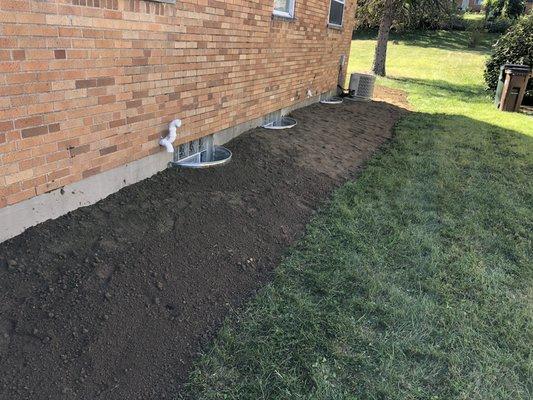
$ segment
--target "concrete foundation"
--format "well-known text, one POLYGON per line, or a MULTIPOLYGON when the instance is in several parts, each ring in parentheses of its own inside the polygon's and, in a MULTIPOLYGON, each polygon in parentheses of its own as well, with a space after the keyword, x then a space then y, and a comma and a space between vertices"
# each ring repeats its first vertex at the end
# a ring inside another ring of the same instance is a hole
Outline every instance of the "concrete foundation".
MULTIPOLYGON (((172 154, 162 151, 156 154, 90 177, 64 187, 0 209, 0 243, 22 233, 28 228, 50 219, 54 219, 78 208, 96 203, 126 186, 133 184, 150 177, 166 168, 172 159, 172 154)), ((318 96, 311 97, 288 107, 225 130, 215 133, 213 137, 215 145, 222 145, 243 133, 251 129, 261 126, 276 117, 285 115, 296 109, 304 107, 317 102, 325 96, 336 95, 336 89, 318 96)))

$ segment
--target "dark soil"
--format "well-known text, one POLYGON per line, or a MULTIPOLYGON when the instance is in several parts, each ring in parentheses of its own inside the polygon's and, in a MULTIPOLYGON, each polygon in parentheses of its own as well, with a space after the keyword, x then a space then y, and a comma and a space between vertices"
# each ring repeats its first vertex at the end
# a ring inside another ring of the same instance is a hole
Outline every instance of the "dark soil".
POLYGON ((84 399, 174 399, 190 369, 191 363, 201 346, 211 339, 230 310, 240 305, 267 282, 287 247, 301 235, 314 210, 327 199, 332 190, 354 174, 379 147, 390 138, 393 126, 404 110, 390 104, 346 102, 339 106, 314 105, 292 113, 300 124, 288 131, 252 130, 228 144, 234 155, 232 162, 218 169, 187 171, 168 170, 123 190, 92 206, 80 209, 56 220, 45 222, 0 245, 0 399, 84 399))

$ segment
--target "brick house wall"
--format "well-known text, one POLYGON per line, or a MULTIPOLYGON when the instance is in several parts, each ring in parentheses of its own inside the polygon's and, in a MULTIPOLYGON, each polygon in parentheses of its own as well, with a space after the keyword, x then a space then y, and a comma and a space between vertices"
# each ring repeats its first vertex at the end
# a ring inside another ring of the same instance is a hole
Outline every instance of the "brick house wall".
POLYGON ((176 5, 139 0, 0 0, 0 209, 142 158, 163 151, 158 144, 159 137, 166 135, 168 122, 176 118, 183 121, 176 144, 183 143, 245 122, 304 100, 309 89, 315 95, 335 88, 338 79, 339 59, 342 54, 348 56, 356 4, 356 0, 346 0, 343 29, 327 27, 330 0, 296 0, 295 19, 287 20, 272 17, 273 0, 178 0, 176 5))

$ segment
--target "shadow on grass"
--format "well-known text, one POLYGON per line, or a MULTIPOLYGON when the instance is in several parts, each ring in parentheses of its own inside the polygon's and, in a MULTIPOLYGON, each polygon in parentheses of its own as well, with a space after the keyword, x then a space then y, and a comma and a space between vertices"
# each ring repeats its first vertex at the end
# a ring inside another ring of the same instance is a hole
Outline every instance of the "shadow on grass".
MULTIPOLYGON (((456 50, 464 52, 472 52, 485 53, 490 51, 492 45, 498 36, 494 34, 484 34, 481 43, 474 48, 469 48, 470 33, 466 31, 415 31, 417 32, 395 33, 391 34, 390 39, 391 45, 396 41, 400 44, 417 47, 430 48, 434 48, 446 50, 456 50)), ((366 31, 355 32, 352 38, 355 40, 376 40, 377 36, 377 32, 372 30, 364 30, 366 31)))
POLYGON ((305 236, 278 267, 274 280, 233 319, 227 321, 219 337, 199 361, 187 387, 190 398, 215 399, 301 398, 310 399, 342 398, 435 399, 475 398, 511 400, 528 398, 530 339, 524 325, 529 319, 528 293, 532 275, 530 265, 531 199, 531 171, 532 137, 460 115, 412 113, 399 122, 396 138, 370 161, 361 176, 336 191, 328 207, 311 222, 305 236))
POLYGON ((414 78, 398 77, 388 77, 388 79, 401 83, 423 86, 431 90, 450 92, 450 95, 456 96, 460 94, 464 96, 486 98, 488 94, 482 85, 457 85, 444 80, 434 80, 414 78))
POLYGON ((480 44, 474 48, 470 48, 469 45, 471 33, 466 31, 439 31, 435 32, 424 32, 408 33, 396 38, 406 45, 412 46, 430 48, 435 48, 447 50, 454 50, 485 53, 490 51, 492 45, 497 38, 497 35, 491 34, 484 34, 480 44))

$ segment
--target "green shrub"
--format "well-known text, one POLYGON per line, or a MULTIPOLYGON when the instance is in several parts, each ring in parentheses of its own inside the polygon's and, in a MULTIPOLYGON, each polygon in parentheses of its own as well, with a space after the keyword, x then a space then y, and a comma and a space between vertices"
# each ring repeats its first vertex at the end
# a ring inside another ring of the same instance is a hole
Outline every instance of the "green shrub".
POLYGON ((522 15, 525 9, 525 0, 485 0, 484 4, 485 6, 486 17, 487 21, 492 21, 499 17, 515 18, 515 19, 522 15))
POLYGON ((438 27, 438 28, 443 30, 458 31, 464 31, 467 29, 468 25, 467 21, 465 20, 463 15, 459 14, 453 14, 449 19, 445 19, 441 21, 438 27))
MULTIPOLYGON (((530 14, 521 18, 495 43, 491 57, 487 62, 484 75, 487 86, 489 90, 495 91, 497 84, 499 74, 500 66, 507 63, 521 64, 533 67, 533 15, 530 14)), ((530 81, 530 87, 532 86, 530 81)))
POLYGON ((491 33, 505 33, 512 25, 516 21, 512 19, 504 16, 500 16, 492 20, 488 21, 487 20, 486 27, 487 31, 491 33))
POLYGON ((504 8, 502 14, 507 17, 512 18, 517 18, 523 14, 525 10, 525 0, 506 0, 504 4, 504 8))

